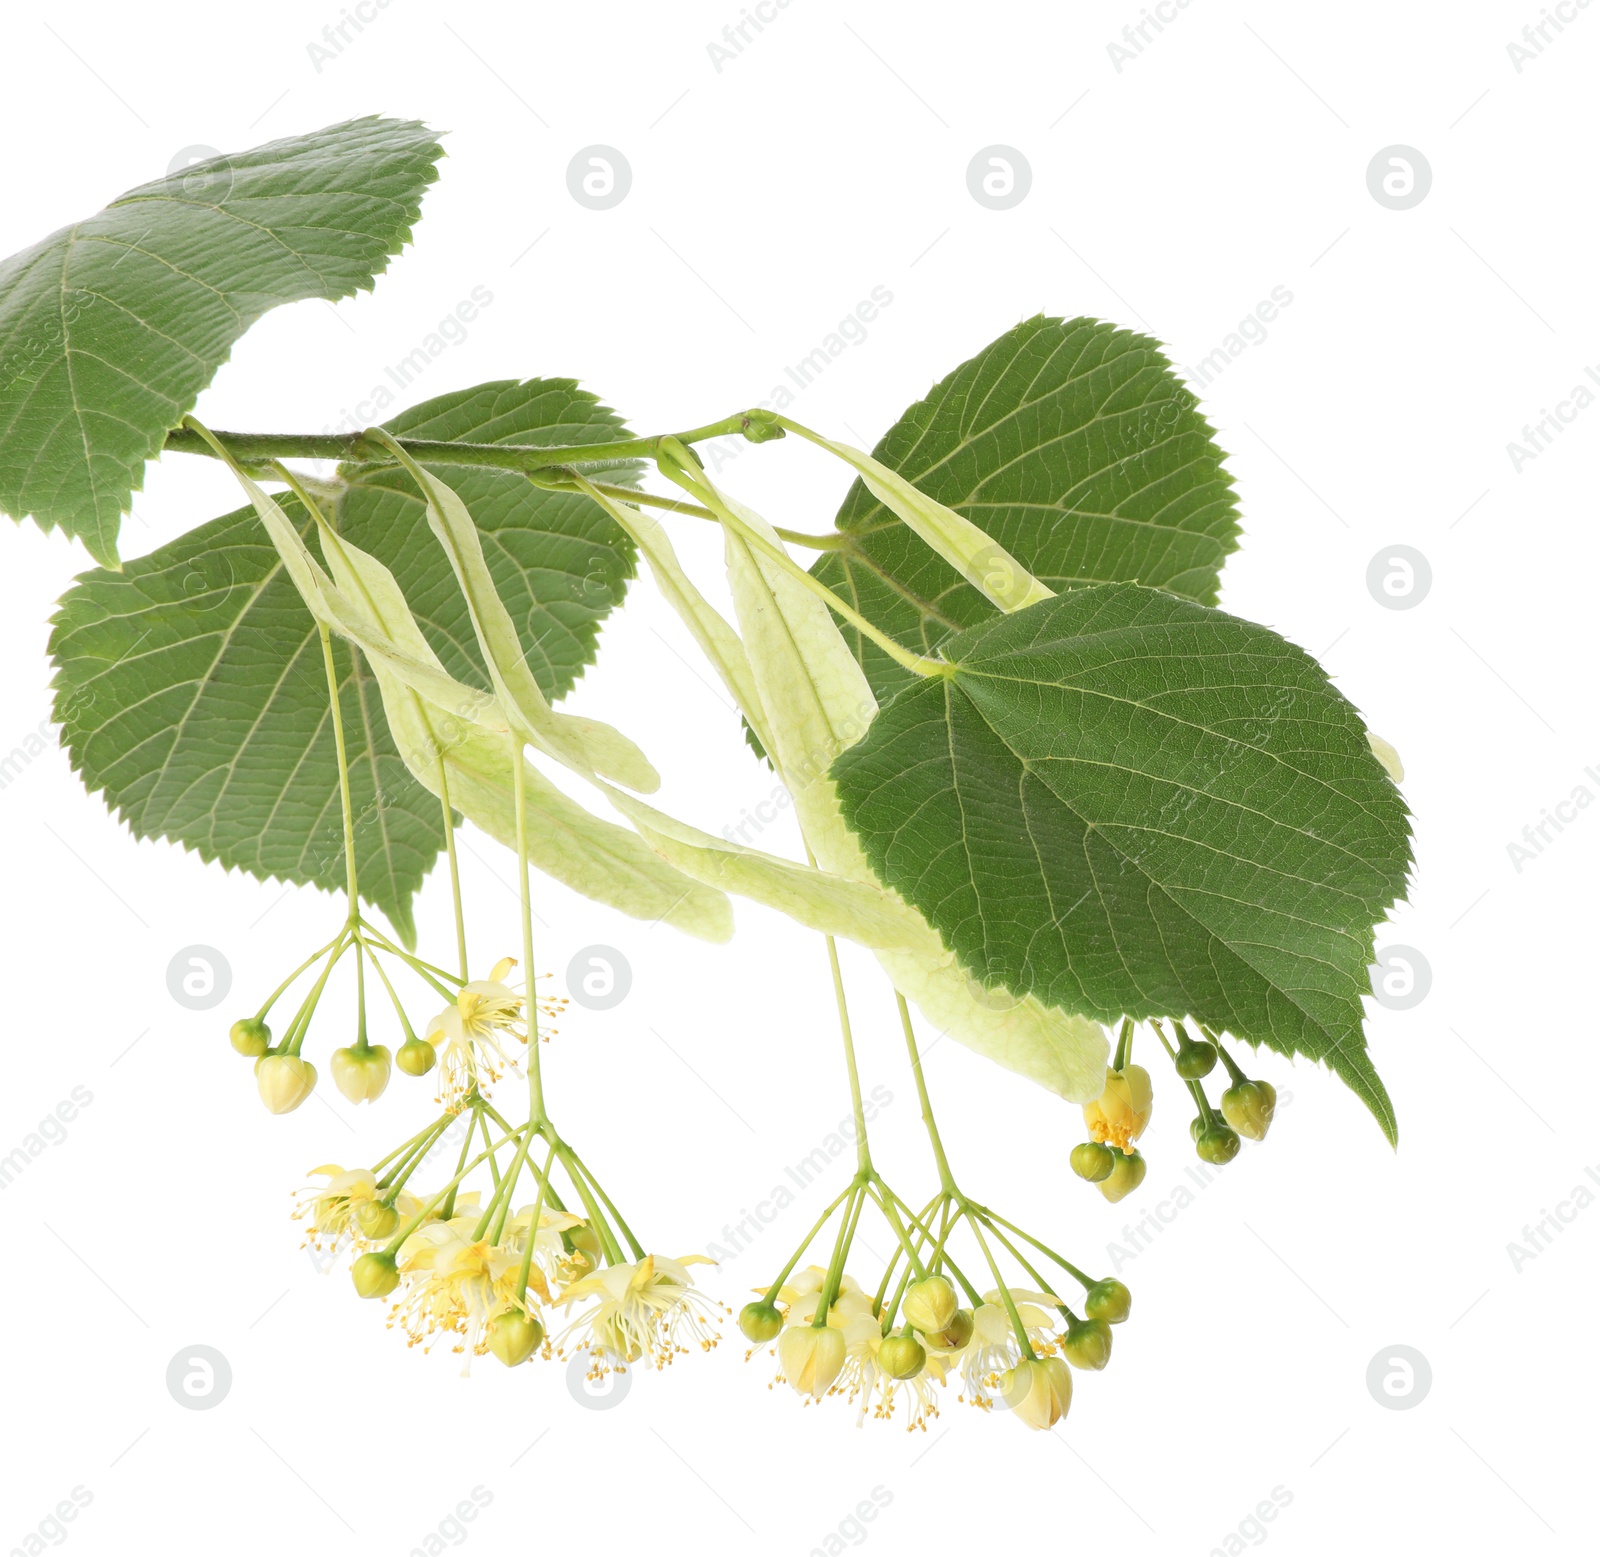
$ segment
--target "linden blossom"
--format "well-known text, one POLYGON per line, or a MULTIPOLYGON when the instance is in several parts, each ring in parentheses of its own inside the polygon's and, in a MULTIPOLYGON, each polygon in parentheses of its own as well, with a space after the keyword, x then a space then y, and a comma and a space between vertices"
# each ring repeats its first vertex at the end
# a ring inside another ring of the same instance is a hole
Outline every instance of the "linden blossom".
MULTIPOLYGON (((1116 1276, 1096 1276, 962 1188, 937 1125, 913 1018, 1085 1111, 1070 1167, 1110 1202, 1139 1191, 1153 1079, 1131 1054, 1139 1020, 1170 1061, 1200 1163, 1138 1228, 1147 1241, 1273 1122, 1275 1089, 1241 1071, 1228 1044, 1325 1060, 1396 1141, 1395 1116, 1362 1034, 1374 927, 1405 894, 1413 855, 1398 763, 1315 661, 1283 636, 1210 607, 1239 528, 1225 451, 1158 340, 1091 317, 1023 320, 943 378, 866 453, 766 407, 641 437, 570 379, 501 380, 433 397, 392 424, 456 436, 399 437, 371 423, 494 301, 480 286, 345 415, 356 434, 213 433, 187 412, 263 307, 354 296, 407 242, 442 149, 426 125, 368 116, 229 157, 226 201, 175 199, 175 172, 93 217, 94 245, 70 227, 0 268, 0 508, 82 542, 103 566, 74 582, 55 621, 56 717, 83 783, 136 829, 255 875, 343 893, 324 940, 227 1031, 274 1115, 303 1106, 323 1065, 352 1106, 435 1077, 438 1111, 376 1161, 322 1165, 300 1201, 312 1248, 349 1252, 351 1288, 415 1343, 514 1366, 581 1350, 592 1377, 712 1348, 720 1305, 695 1286, 700 1253, 668 1258, 644 1244, 549 1113, 542 1059, 556 1002, 539 999, 534 869, 597 904, 716 943, 732 934, 731 893, 779 911, 823 942, 851 1111, 726 1237, 747 1244, 799 1202, 808 1228, 738 1321, 795 1393, 925 1429, 947 1393, 1045 1432, 1069 1410, 1074 1374, 1104 1370, 1134 1297, 1116 1276), (791 802, 763 796, 721 839, 646 803, 662 776, 620 729, 552 705, 595 655, 591 630, 619 598, 635 552, 741 713, 791 802), (858 476, 830 534, 775 528, 717 485, 694 447, 734 436, 765 447, 792 435, 832 454, 858 476), (122 514, 161 449, 221 459, 250 500, 148 557, 119 562, 122 514), (908 1202, 873 1164, 867 1126, 895 1096, 859 1071, 854 1031, 899 1022, 932 1177, 908 1202), (472 963, 456 838, 467 822, 515 853, 520 939, 472 963), (343 485, 282 462, 343 460, 423 518, 341 526, 343 485), (701 590, 649 509, 720 530, 724 614, 701 590), (442 852, 455 954, 418 955, 412 900, 442 852), (877 993, 847 992, 840 938, 873 954, 877 993), (63 313, 59 266, 69 263, 109 306, 63 313), (591 481, 621 461, 652 463, 667 492, 591 481), (794 817, 804 859, 744 845, 794 817), (512 493, 573 492, 557 525, 512 493), (599 818, 554 780, 587 784, 623 819, 599 818), (503 472, 474 518, 481 481, 448 480, 432 468, 503 472), (166 724, 206 726, 192 750, 151 738, 166 724), (525 1075, 525 1114, 499 1081, 513 1056, 525 1075), (188 802, 221 772, 229 781, 213 807, 188 802), (1299 998, 1309 964, 1318 967, 1316 1010, 1299 998), (135 815, 127 798, 160 789, 160 805, 135 815), (276 635, 253 614, 270 586, 276 635), (490 565, 515 530, 511 569, 490 565), (809 572, 785 547, 825 554, 809 572), (354 988, 322 1003, 337 970, 354 988)), ((879 285, 783 374, 772 400, 781 409, 861 343, 894 294, 879 285)), ((773 976, 762 1036, 812 1045, 788 958, 773 976)), ((0 1165, 0 1186, 27 1167, 93 1097, 79 1091, 0 1165)), ((615 1069, 565 1043, 560 1065, 606 1114, 615 1069)), ((1219 350, 1237 357, 1292 296, 1280 288, 1219 350)), ((777 15, 783 0, 749 0, 741 42, 777 15)), ((350 0, 341 45, 383 6, 350 0)), ((1587 1183, 1555 1212, 1555 1232, 1594 1199, 1587 1183)), ((1150 0, 1141 40, 1183 1, 1150 0)), ((36 756, 32 740, 0 765, 5 782, 36 756)), ((672 1100, 662 1099, 659 1156, 672 1145, 672 1100)))

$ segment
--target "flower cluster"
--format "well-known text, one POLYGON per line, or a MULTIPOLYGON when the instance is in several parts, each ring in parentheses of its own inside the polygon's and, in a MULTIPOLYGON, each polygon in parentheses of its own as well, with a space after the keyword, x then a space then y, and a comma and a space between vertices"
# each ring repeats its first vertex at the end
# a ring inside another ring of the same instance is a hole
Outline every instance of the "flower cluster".
MULTIPOLYGON (((1276 1090, 1266 1081, 1247 1079, 1216 1035, 1202 1025, 1200 1039, 1193 1038, 1179 1020, 1172 1023, 1177 1043, 1170 1042, 1159 1021, 1149 1023, 1199 1110, 1189 1126, 1198 1156, 1210 1165, 1224 1165, 1238 1155, 1243 1137, 1262 1142, 1271 1124, 1276 1104, 1276 1090), (1216 1107, 1211 1104, 1202 1083, 1221 1061, 1230 1079, 1216 1107)), ((1153 1109, 1153 1087, 1148 1071, 1129 1061, 1134 1023, 1126 1018, 1101 1097, 1085 1105, 1083 1115, 1090 1139, 1074 1147, 1069 1160, 1076 1175, 1097 1186, 1108 1201, 1120 1201, 1143 1182, 1147 1163, 1134 1144, 1147 1128, 1153 1109)))
POLYGON ((546 1120, 531 1121, 494 1139, 490 1125, 505 1125, 480 1090, 467 1093, 459 1115, 449 1111, 371 1169, 323 1165, 312 1175, 325 1181, 302 1192, 294 1215, 307 1221, 309 1243, 350 1249, 352 1282, 361 1297, 391 1300, 390 1323, 426 1352, 442 1339, 467 1360, 490 1353, 509 1367, 533 1357, 588 1353, 594 1377, 638 1362, 660 1369, 691 1349, 710 1350, 719 1340, 714 1324, 721 1307, 697 1289, 688 1268, 705 1257, 670 1258, 641 1250, 592 1175, 546 1120), (444 1187, 425 1198, 406 1185, 461 1119, 466 1121, 458 1171, 444 1187), (551 1175, 558 1162, 587 1214, 566 1210, 551 1175), (463 1189, 464 1180, 487 1165, 493 1190, 463 1189), (525 1176, 536 1199, 511 1211, 516 1186, 525 1176), (549 1155, 542 1171, 529 1160, 534 1139, 546 1140, 549 1155), (469 1160, 476 1130, 481 1132, 485 1149, 469 1160), (618 1229, 633 1249, 629 1259, 618 1241, 618 1229))
POLYGON ((809 1403, 838 1395, 857 1408, 857 1419, 893 1420, 903 1411, 908 1429, 923 1429, 938 1414, 942 1391, 955 1380, 958 1399, 985 1411, 1008 1410, 1029 1428, 1049 1430, 1067 1413, 1072 1393, 1071 1367, 1099 1371, 1110 1361, 1113 1325, 1126 1320, 1132 1304, 1129 1290, 1114 1278, 1095 1282, 1028 1236, 954 1190, 941 1194, 923 1216, 914 1216, 871 1169, 866 1184, 878 1190, 887 1220, 903 1243, 872 1295, 843 1269, 859 1208, 847 1204, 833 1265, 796 1268, 805 1244, 777 1281, 744 1308, 738 1321, 755 1354, 775 1342, 778 1377, 809 1403), (966 1219, 997 1276, 987 1239, 995 1238, 1041 1288, 1006 1285, 979 1292, 949 1254, 949 1233, 966 1219), (1046 1283, 1012 1235, 1068 1270, 1084 1287, 1082 1316, 1046 1283))
MULTIPOLYGON (((353 1044, 333 1050, 328 1062, 337 1088, 350 1103, 373 1102, 388 1088, 392 1066, 415 1078, 439 1069, 437 1100, 455 1111, 474 1090, 486 1092, 508 1071, 515 1071, 529 1040, 525 993, 506 982, 517 962, 509 956, 497 961, 485 979, 468 980, 431 965, 398 946, 363 919, 356 918, 296 969, 254 1015, 234 1022, 229 1037, 235 1051, 254 1059, 258 1091, 267 1109, 277 1115, 297 1109, 315 1088, 319 1072, 301 1049, 331 972, 348 951, 355 954, 357 969, 357 1036, 353 1044), (397 1052, 368 1040, 364 971, 369 965, 378 975, 393 1005, 403 1037, 397 1052), (416 1034, 384 962, 401 965, 446 1002, 416 1034), (323 958, 324 964, 292 1016, 282 1039, 276 1045, 267 1018, 275 1004, 302 975, 323 958)), ((548 1019, 558 1016, 567 1003, 563 998, 537 1000, 537 1011, 548 1019)))

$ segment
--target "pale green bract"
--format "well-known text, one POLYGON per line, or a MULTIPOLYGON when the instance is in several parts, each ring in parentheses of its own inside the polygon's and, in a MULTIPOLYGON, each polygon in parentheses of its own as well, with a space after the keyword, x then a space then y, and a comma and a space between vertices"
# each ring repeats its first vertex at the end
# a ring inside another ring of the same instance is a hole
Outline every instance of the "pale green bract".
POLYGON ((424 494, 430 525, 452 566, 498 698, 498 707, 521 739, 585 776, 599 774, 645 794, 659 788, 659 775, 638 747, 614 728, 594 720, 558 713, 549 706, 525 657, 514 624, 499 595, 485 559, 478 530, 464 504, 449 484, 423 470, 390 436, 377 429, 368 436, 389 446, 424 494))
POLYGON ((1009 613, 1050 597, 1053 593, 1007 550, 971 521, 930 497, 881 462, 850 445, 795 427, 798 431, 857 470, 866 489, 997 608, 1009 613))
POLYGON ((919 913, 879 882, 844 823, 826 770, 838 752, 867 732, 877 703, 824 604, 747 543, 740 526, 781 550, 781 543, 763 520, 718 491, 716 498, 734 522, 724 525, 729 574, 743 635, 738 638, 686 578, 656 522, 591 488, 592 495, 635 537, 653 567, 673 583, 667 596, 699 639, 716 644, 713 662, 763 739, 794 799, 801 830, 820 868, 805 867, 693 829, 619 793, 612 800, 662 854, 689 874, 775 908, 810 928, 872 948, 890 979, 939 1031, 1070 1101, 1088 1101, 1102 1091, 1109 1041, 1098 1024, 1034 1000, 980 987, 919 913))
MULTIPOLYGON (((310 610, 320 623, 354 642, 368 658, 383 692, 384 704, 402 756, 417 781, 437 794, 441 792, 440 764, 446 769, 452 804, 502 842, 516 846, 513 788, 511 719, 498 697, 462 685, 447 673, 422 634, 389 570, 358 548, 326 536, 333 579, 321 569, 273 498, 229 460, 310 610)), ((724 940, 732 931, 726 896, 676 871, 627 830, 593 817, 530 766, 524 769, 530 863, 578 891, 642 920, 663 921, 708 940, 724 940)))

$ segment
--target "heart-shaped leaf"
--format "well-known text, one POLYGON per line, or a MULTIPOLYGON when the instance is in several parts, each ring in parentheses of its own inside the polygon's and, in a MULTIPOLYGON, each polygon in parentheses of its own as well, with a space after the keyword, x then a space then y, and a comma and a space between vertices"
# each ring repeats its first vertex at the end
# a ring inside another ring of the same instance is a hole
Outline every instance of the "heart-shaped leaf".
POLYGON ((245 330, 272 306, 310 298, 337 300, 369 287, 408 238, 441 151, 435 135, 420 123, 368 117, 198 164, 129 191, 93 217, 64 229, 0 264, 0 509, 81 538, 96 560, 115 567, 121 515, 142 483, 144 465, 189 410, 245 330))
POLYGON ((1375 923, 1404 891, 1410 858, 1406 807, 1370 748, 1361 718, 1308 655, 1269 630, 1163 592, 1129 584, 1080 588, 943 640, 952 673, 905 686, 833 768, 846 818, 883 881, 921 909, 957 956, 984 981, 1098 1018, 1191 1017, 1243 1040, 1324 1061, 1362 1096, 1392 1139, 1394 1114, 1365 1049, 1362 1020, 1375 923))
MULTIPOLYGON (((904 414, 873 451, 877 460, 976 525, 1054 592, 1099 582, 1135 581, 1209 604, 1217 599, 1218 574, 1237 536, 1236 502, 1212 428, 1154 340, 1102 321, 1037 317, 1016 326, 946 377, 904 414)), ((835 520, 848 543, 821 556, 811 570, 873 623, 904 644, 927 654, 952 633, 993 618, 996 608, 905 526, 858 479, 835 520)), ((855 631, 843 629, 881 699, 906 683, 907 673, 855 631)))
MULTIPOLYGON (((212 520, 118 572, 97 569, 80 577, 62 599, 51 641, 58 719, 75 768, 140 837, 166 837, 257 876, 340 889, 345 881, 335 753, 317 629, 251 508, 212 520)), ((580 495, 543 492, 515 473, 451 466, 447 477, 472 506, 492 571, 544 696, 563 696, 594 656, 599 623, 622 596, 634 565, 634 546, 607 516, 580 495)), ((412 897, 444 842, 441 806, 406 770, 387 726, 377 685, 342 640, 336 640, 356 821, 358 868, 363 894, 409 934, 412 897)), ((336 506, 340 532, 392 568, 433 648, 453 676, 478 688, 488 685, 468 614, 415 486, 391 468, 355 469, 336 506)), ((614 439, 623 425, 616 415, 568 379, 494 382, 427 401, 387 424, 398 435, 490 442, 569 444, 614 439)), ((281 505, 303 535, 310 520, 293 498, 281 505)))

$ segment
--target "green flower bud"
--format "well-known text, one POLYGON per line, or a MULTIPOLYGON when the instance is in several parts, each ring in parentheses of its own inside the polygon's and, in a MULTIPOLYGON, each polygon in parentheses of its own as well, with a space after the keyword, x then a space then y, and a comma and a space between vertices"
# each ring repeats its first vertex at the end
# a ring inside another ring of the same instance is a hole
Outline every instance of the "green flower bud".
POLYGON ((395 1063, 401 1071, 409 1076, 418 1077, 425 1075, 434 1067, 437 1057, 434 1047, 425 1040, 413 1036, 402 1045, 395 1057, 395 1063))
POLYGON ((1131 1310, 1131 1294, 1127 1286, 1114 1278, 1105 1278, 1091 1286, 1086 1293, 1085 1312, 1091 1320, 1103 1320, 1110 1324, 1117 1324, 1126 1320, 1131 1310))
POLYGON ((399 1216, 394 1207, 377 1200, 368 1200, 361 1203, 355 1211, 355 1220, 362 1235, 375 1241, 386 1239, 392 1235, 398 1225, 399 1216))
POLYGON ((1192 1141, 1197 1142, 1206 1124, 1205 1117, 1198 1115, 1191 1120, 1189 1129, 1192 1141))
POLYGON ((339 1048, 330 1057, 330 1068, 339 1091, 353 1104, 376 1101, 386 1088, 390 1078, 391 1056, 388 1047, 367 1045, 339 1048))
POLYGON ((230 1030, 230 1041, 236 1052, 247 1057, 258 1058, 266 1054, 271 1042, 271 1030, 263 1019, 251 1017, 235 1021, 230 1030))
POLYGON ((1106 1366, 1111 1355, 1112 1335, 1109 1321, 1103 1318, 1070 1321, 1061 1346, 1067 1361, 1077 1368, 1098 1371, 1106 1366))
POLYGON ((753 1342, 760 1343, 773 1340, 783 1329, 783 1317, 776 1305, 763 1301, 752 1301, 743 1308, 739 1317, 739 1325, 745 1336, 753 1342))
POLYGON ((1138 1151, 1126 1153, 1116 1148, 1111 1148, 1116 1158, 1111 1174, 1098 1184, 1101 1193, 1110 1202, 1115 1203, 1134 1191, 1142 1182, 1148 1169, 1145 1160, 1138 1151))
POLYGON ((881 1343, 877 1356, 878 1366, 890 1377, 897 1380, 908 1380, 918 1375, 924 1369, 927 1354, 924 1348, 912 1335, 891 1335, 881 1343))
POLYGON ((930 1335, 944 1331, 952 1322, 958 1308, 957 1294, 948 1280, 942 1276, 933 1275, 911 1283, 904 1296, 901 1309, 905 1320, 918 1330, 930 1335))
POLYGON ((526 1361, 536 1350, 543 1338, 545 1328, 538 1319, 513 1308, 498 1315, 488 1324, 488 1348, 506 1367, 514 1367, 526 1361))
POLYGON ((924 1332, 925 1339, 930 1347, 943 1352, 958 1352, 965 1348, 971 1339, 974 1327, 974 1319, 970 1309, 957 1309, 948 1325, 941 1331, 934 1333, 924 1332))
POLYGON ((1241 1140, 1239 1134, 1227 1124, 1214 1119, 1211 1124, 1202 1130, 1196 1139, 1196 1150, 1201 1159, 1213 1165, 1223 1165, 1233 1160, 1240 1150, 1241 1140))
POLYGON ((752 443, 759 443, 785 438, 785 430, 774 421, 774 413, 758 409, 753 409, 745 413, 742 430, 743 436, 752 443))
POLYGON ((1222 1114, 1227 1123, 1242 1136, 1258 1141, 1263 1140, 1273 1120, 1276 1098, 1275 1089, 1265 1081, 1246 1080, 1228 1089, 1222 1096, 1220 1105, 1222 1114))
POLYGON ((386 1251, 371 1251, 358 1257, 352 1267, 352 1280, 358 1295, 364 1298, 382 1298, 394 1290, 399 1281, 395 1255, 386 1251))
POLYGON ((1074 1147, 1070 1155, 1070 1164, 1074 1172, 1081 1178, 1091 1183, 1098 1183, 1109 1177, 1116 1165, 1117 1155, 1114 1148, 1098 1142, 1083 1142, 1074 1147))
POLYGON ((1178 1076, 1184 1080, 1200 1080, 1209 1074, 1217 1063, 1218 1055, 1216 1048, 1211 1043, 1186 1037, 1179 1044, 1175 1058, 1175 1066, 1178 1076))

